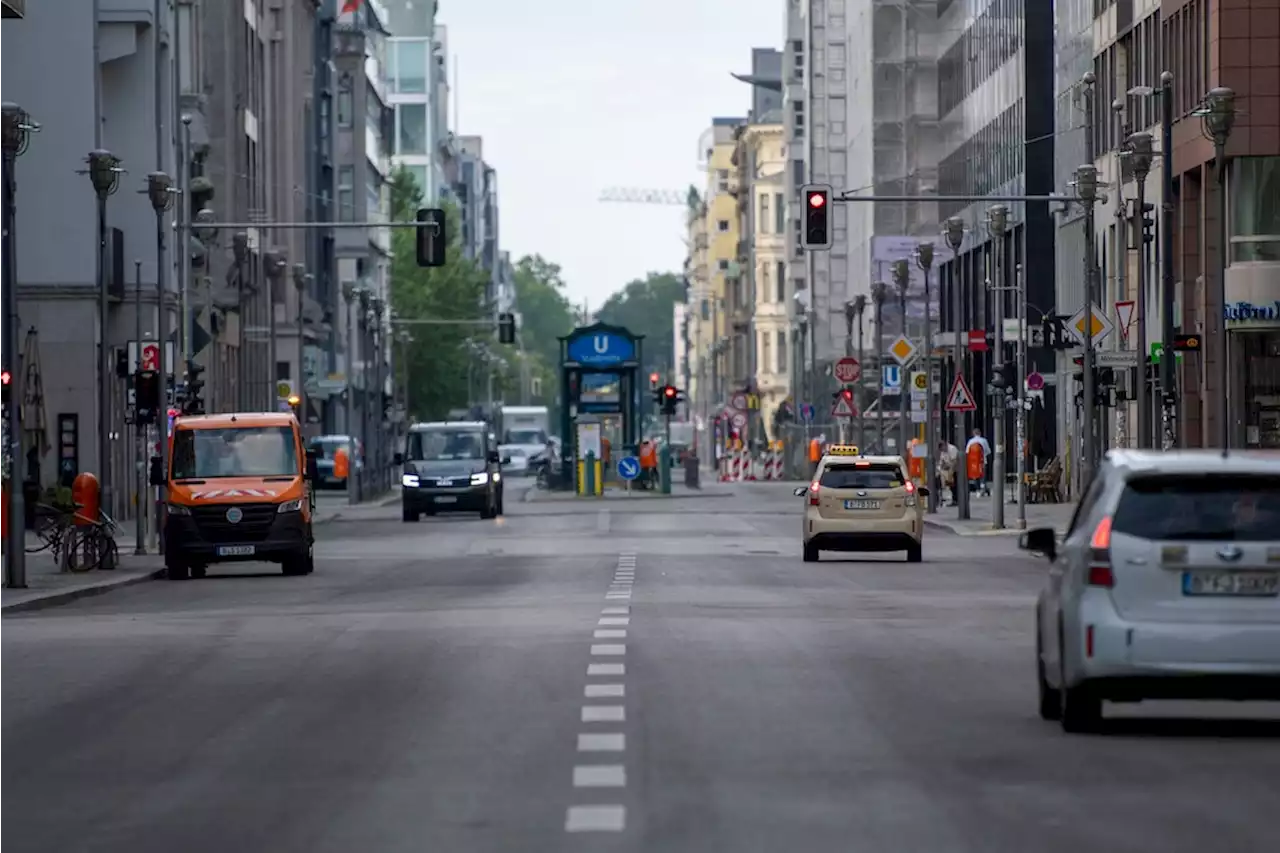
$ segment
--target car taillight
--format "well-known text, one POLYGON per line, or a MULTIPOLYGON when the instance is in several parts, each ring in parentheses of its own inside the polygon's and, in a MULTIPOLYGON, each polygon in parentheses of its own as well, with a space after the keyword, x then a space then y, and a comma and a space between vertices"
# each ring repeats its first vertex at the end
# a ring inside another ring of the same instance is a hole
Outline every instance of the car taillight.
POLYGON ((1087 578, 1088 585, 1109 588, 1114 586, 1115 580, 1111 564, 1109 548, 1111 536, 1112 522, 1111 517, 1105 517, 1099 522, 1091 538, 1087 578))
POLYGON ((913 507, 918 505, 915 482, 906 479, 904 485, 907 496, 904 501, 904 504, 909 507, 913 507))
POLYGON ((812 481, 809 487, 809 506, 819 506, 820 489, 820 485, 818 481, 812 481))

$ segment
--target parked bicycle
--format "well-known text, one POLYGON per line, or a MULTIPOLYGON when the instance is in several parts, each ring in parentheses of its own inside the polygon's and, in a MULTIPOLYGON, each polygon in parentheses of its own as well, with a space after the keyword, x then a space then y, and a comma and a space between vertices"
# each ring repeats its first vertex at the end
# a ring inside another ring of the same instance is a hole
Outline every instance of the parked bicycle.
POLYGON ((35 531, 40 544, 24 549, 29 553, 39 553, 51 549, 55 561, 66 571, 82 573, 98 569, 116 569, 119 561, 118 547, 114 537, 119 526, 107 513, 100 511, 98 519, 90 519, 80 513, 81 506, 74 509, 41 504, 37 506, 35 531))

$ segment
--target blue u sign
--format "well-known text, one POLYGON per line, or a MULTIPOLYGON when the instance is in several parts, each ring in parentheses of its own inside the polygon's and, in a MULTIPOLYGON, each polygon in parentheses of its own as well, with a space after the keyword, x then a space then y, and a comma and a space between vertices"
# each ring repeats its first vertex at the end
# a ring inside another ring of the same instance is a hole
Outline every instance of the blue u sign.
POLYGON ((633 341, 624 335, 612 332, 595 332, 582 335, 569 341, 567 348, 567 361, 583 365, 598 366, 612 366, 635 360, 635 346, 633 341))

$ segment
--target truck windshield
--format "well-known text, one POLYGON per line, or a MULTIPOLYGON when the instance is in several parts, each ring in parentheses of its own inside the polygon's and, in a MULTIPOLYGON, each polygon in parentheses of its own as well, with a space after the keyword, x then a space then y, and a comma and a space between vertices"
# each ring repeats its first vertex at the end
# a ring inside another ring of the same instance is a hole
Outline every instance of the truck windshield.
POLYGON ((483 458, 484 434, 477 429, 468 429, 441 428, 411 432, 406 441, 406 458, 413 461, 470 460, 483 458))
POLYGON ((503 444, 540 445, 544 445, 548 442, 546 434, 542 429, 520 428, 507 430, 503 444))
POLYGON ((300 474, 293 430, 288 427, 238 427, 223 429, 180 429, 174 434, 172 476, 174 480, 243 477, 287 476, 300 474))

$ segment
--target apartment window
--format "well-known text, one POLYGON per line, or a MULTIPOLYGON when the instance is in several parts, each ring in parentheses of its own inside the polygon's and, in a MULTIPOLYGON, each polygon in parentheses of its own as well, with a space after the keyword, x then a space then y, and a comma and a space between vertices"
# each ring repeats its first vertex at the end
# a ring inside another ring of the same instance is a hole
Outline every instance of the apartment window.
POLYGON ((276 380, 279 382, 289 382, 291 379, 291 366, 289 362, 285 361, 277 361, 276 366, 276 380))
POLYGON ((346 128, 352 127, 354 109, 352 83, 349 76, 344 75, 339 85, 336 101, 337 120, 339 127, 346 128))
POLYGON ((755 300, 757 304, 762 304, 768 300, 770 292, 770 270, 768 264, 766 263, 760 266, 758 270, 758 287, 755 296, 755 300))
POLYGON ((761 341, 760 362, 766 372, 774 372, 773 368, 772 345, 771 337, 767 331, 761 334, 761 341))
POLYGON ((338 204, 340 221, 354 221, 354 166, 340 166, 338 177, 337 200, 338 204))
POLYGON ((396 151, 397 155, 425 155, 427 151, 427 104, 400 104, 395 106, 397 125, 397 142, 396 151))
POLYGON ((792 179, 794 184, 798 187, 802 186, 805 182, 804 165, 804 161, 800 159, 796 159, 792 161, 792 179))
POLYGON ((382 211, 382 178, 371 164, 366 170, 366 204, 368 219, 376 220, 382 211))
POLYGON ((786 215, 784 201, 784 197, 782 193, 776 193, 774 196, 774 225, 773 229, 775 234, 785 234, 785 221, 786 215))
POLYGON ((776 261, 776 272, 775 279, 777 287, 776 302, 781 303, 785 303, 786 299, 786 287, 785 283, 786 269, 785 261, 776 261))
POLYGON ((729 261, 726 259, 720 259, 718 262, 718 269, 722 272, 728 271, 729 267, 729 261))
POLYGON ((770 197, 768 193, 760 195, 759 233, 769 233, 770 229, 770 197))
POLYGON ((721 233, 727 233, 730 229, 730 225, 729 220, 719 220, 717 223, 717 230, 721 233))
POLYGON ((787 335, 785 331, 777 331, 776 334, 778 373, 785 373, 788 369, 787 335))
POLYGON ((394 50, 394 86, 396 92, 407 94, 424 94, 427 90, 427 82, 426 78, 428 57, 427 40, 400 40, 393 42, 394 50))
POLYGON ((719 169, 717 172, 717 184, 719 191, 724 192, 729 190, 729 169, 719 169))

